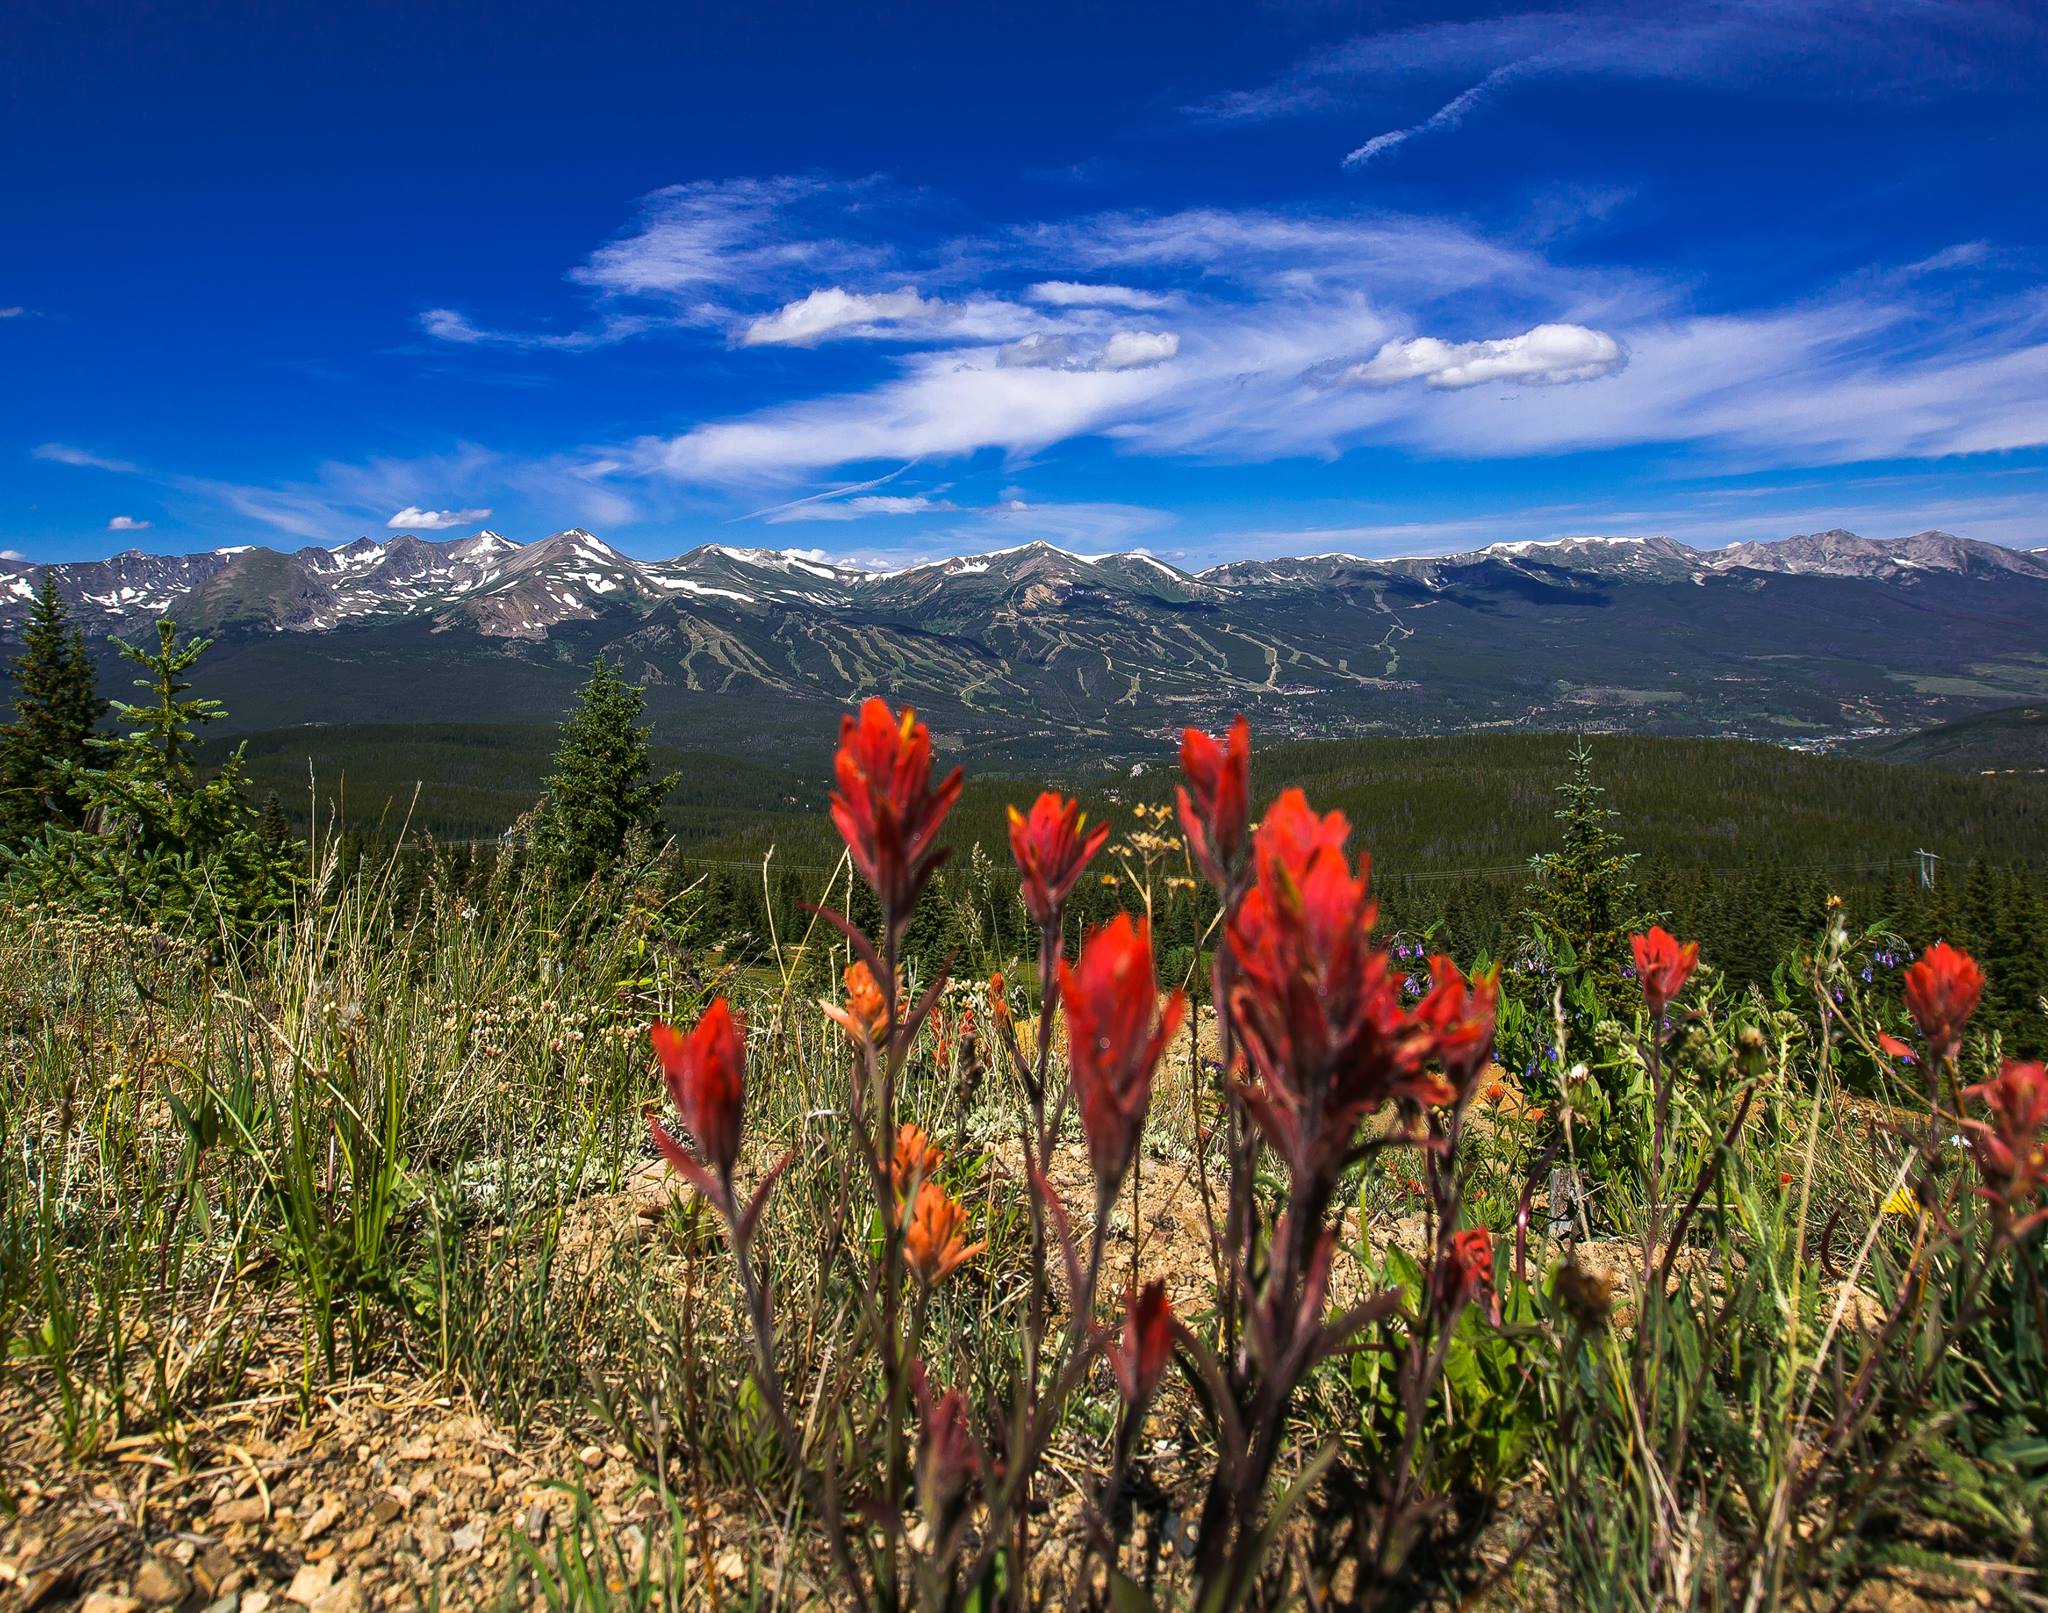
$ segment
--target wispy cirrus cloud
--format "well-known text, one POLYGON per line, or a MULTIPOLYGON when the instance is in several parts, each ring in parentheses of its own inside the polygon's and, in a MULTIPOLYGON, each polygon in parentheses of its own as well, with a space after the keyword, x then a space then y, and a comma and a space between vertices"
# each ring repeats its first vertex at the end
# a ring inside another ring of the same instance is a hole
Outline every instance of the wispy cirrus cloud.
POLYGON ((32 456, 38 459, 79 468, 89 468, 117 474, 140 474, 140 467, 130 462, 71 445, 49 442, 32 449, 32 456))
POLYGON ((1226 124, 1338 112, 1412 96, 1418 83, 1456 87, 1425 117, 1386 130, 1348 151, 1345 166, 1363 166, 1422 135, 1451 131, 1511 81, 1579 77, 1783 88, 1833 98, 1890 98, 1914 94, 1977 77, 1999 77, 2045 36, 2041 13, 2021 0, 1962 0, 1940 5, 1921 0, 1710 0, 1677 10, 1618 4, 1583 4, 1377 30, 1310 53, 1285 74, 1262 85, 1229 90, 1186 109, 1196 121, 1226 124))

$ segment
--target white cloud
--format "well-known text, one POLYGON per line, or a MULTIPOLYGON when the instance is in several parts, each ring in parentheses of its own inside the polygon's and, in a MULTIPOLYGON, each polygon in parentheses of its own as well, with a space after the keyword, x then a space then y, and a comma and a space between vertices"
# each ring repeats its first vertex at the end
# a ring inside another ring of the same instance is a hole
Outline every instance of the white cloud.
POLYGON ((885 293, 853 293, 836 286, 817 290, 752 322, 741 337, 741 345, 812 345, 830 336, 872 334, 879 325, 939 315, 945 304, 922 298, 913 286, 885 293))
POLYGON ((23 552, 11 549, 0 549, 0 561, 21 562, 28 558, 23 552))
POLYGON ((139 520, 126 515, 116 515, 108 521, 107 530, 111 532, 129 532, 145 530, 151 526, 151 522, 145 519, 139 520))
POLYGON ((1169 300, 1163 294, 1115 284, 1090 284, 1061 280, 1035 282, 1025 292, 1028 299, 1056 307, 1094 307, 1151 310, 1166 306, 1169 300))
POLYGON ((1616 373, 1628 363, 1621 344, 1606 333, 1575 324, 1543 324, 1515 337, 1454 343, 1428 337, 1386 342, 1372 360, 1345 369, 1342 379, 1376 385, 1390 385, 1420 378, 1434 388, 1463 388, 1501 380, 1532 386, 1593 380, 1616 373))
POLYGON ((440 531, 473 524, 489 518, 492 512, 490 508, 428 510, 409 505, 399 510, 386 521, 386 527, 391 530, 440 531))
POLYGON ((1113 370, 1143 368, 1163 363, 1174 358, 1178 354, 1180 343, 1178 334, 1169 332, 1120 331, 1111 336, 1097 362, 1102 369, 1113 370))
POLYGON ((38 459, 81 468, 90 468, 120 474, 138 474, 141 468, 130 462, 103 456, 87 450, 59 443, 45 443, 32 450, 32 456, 38 459))
POLYGON ((28 311, 24 306, 18 305, 0 307, 0 320, 24 317, 28 311))

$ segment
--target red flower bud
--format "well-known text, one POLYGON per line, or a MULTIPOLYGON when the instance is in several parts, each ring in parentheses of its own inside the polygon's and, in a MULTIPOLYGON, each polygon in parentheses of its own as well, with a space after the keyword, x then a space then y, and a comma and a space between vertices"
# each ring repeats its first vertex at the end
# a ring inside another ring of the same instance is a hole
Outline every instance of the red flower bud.
POLYGON ((1926 1040, 1932 1063, 1954 1058, 1960 1050, 1964 1028, 1976 1010, 1985 982, 1981 971, 1970 955, 1943 942, 1937 942, 1904 972, 1904 993, 1906 1005, 1926 1040))
POLYGON ((964 1394, 956 1387, 935 1398, 922 1361, 912 1363, 912 1387, 918 1405, 920 1422, 916 1479, 919 1499, 927 1524, 935 1531, 945 1528, 969 1480, 980 1472, 980 1454, 971 1432, 969 1408, 964 1394))
POLYGON ((1142 1409, 1155 1394, 1172 1351, 1172 1311, 1163 1281, 1155 1280, 1127 1295, 1127 1311, 1121 1341, 1107 1346, 1113 1372, 1124 1400, 1135 1409, 1142 1409))
POLYGON ((1108 838, 1109 830, 1105 824, 1084 835, 1086 817, 1077 801, 1067 800, 1049 790, 1038 797, 1027 816, 1012 805, 1008 810, 1010 846, 1021 875, 1024 900, 1032 920, 1042 928, 1052 928, 1082 871, 1108 838))
MULTIPOLYGON (((721 1185, 728 1184, 738 1156, 743 1112, 745 1025, 722 997, 713 1000, 686 1037, 664 1022, 653 1023, 649 1033, 661 1062, 667 1089, 702 1161, 721 1185)), ((692 1160, 656 1120, 651 1121, 655 1141, 672 1165, 701 1187, 699 1160, 692 1160)))
POLYGON ((1243 858, 1249 819, 1249 727, 1245 717, 1238 716, 1222 742, 1191 727, 1183 732, 1181 762, 1186 784, 1177 790, 1178 813, 1194 859, 1206 879, 1222 890, 1243 858))
POLYGON ((1134 1155, 1149 1101, 1154 1068, 1163 1049, 1179 1027, 1185 997, 1176 989, 1161 1008, 1148 923, 1124 913, 1091 934, 1082 946, 1078 968, 1060 960, 1059 983, 1068 1023, 1070 1076, 1098 1185, 1107 1193, 1121 1181, 1134 1155))
POLYGON ((1660 926, 1652 928, 1646 935, 1632 936, 1631 941, 1639 983, 1651 1018, 1661 1019, 1670 1003, 1679 995, 1697 964, 1699 947, 1696 941, 1681 944, 1660 926))
POLYGON ((858 870, 880 899, 891 919, 906 918, 945 850, 937 844, 937 833, 961 792, 962 772, 956 767, 935 790, 930 785, 931 741, 928 730, 907 707, 898 718, 879 697, 864 702, 859 718, 842 716, 840 744, 834 761, 836 785, 829 810, 858 870))
POLYGON ((1452 1237, 1448 1254, 1449 1268, 1442 1291, 1447 1310, 1454 1316, 1482 1292, 1491 1292, 1493 1284, 1493 1253, 1491 1235, 1485 1227, 1472 1227, 1461 1230, 1452 1237))

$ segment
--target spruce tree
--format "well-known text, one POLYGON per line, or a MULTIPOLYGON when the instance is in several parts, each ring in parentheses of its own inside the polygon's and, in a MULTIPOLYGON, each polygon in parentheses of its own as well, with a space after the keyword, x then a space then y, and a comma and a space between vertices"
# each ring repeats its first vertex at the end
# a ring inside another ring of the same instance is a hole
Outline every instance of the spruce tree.
POLYGON ((650 755, 651 726, 643 725, 644 690, 625 681, 620 668, 600 655, 562 728, 550 777, 532 829, 533 854, 566 879, 581 881, 608 867, 637 835, 653 840, 662 834, 660 806, 676 775, 656 776, 650 755))
POLYGON ((76 825, 86 804, 76 772, 90 762, 89 740, 107 704, 97 696, 91 660, 82 629, 72 623, 51 571, 44 569, 38 594, 24 628, 22 649, 11 670, 16 690, 14 722, 0 729, 0 845, 19 846, 40 834, 47 825, 76 825))
POLYGON ((0 853, 0 869, 15 892, 158 922, 196 918, 207 930, 236 929, 276 914, 291 892, 296 849, 265 844, 260 817, 245 795, 241 749, 210 773, 199 768, 194 749, 199 728, 226 715, 219 701, 193 697, 187 674, 213 641, 194 637, 179 645, 172 620, 160 620, 155 650, 118 642, 117 649, 143 671, 135 684, 148 698, 114 705, 127 731, 119 737, 91 739, 99 765, 72 771, 83 804, 77 826, 54 827, 18 854, 0 853))
POLYGON ((1563 803, 1553 815, 1561 826, 1559 850, 1530 859, 1537 879, 1530 889, 1535 903, 1530 915, 1538 943, 1553 964, 1565 964, 1594 980, 1606 994, 1620 983, 1629 952, 1628 938, 1643 922, 1635 880, 1636 853, 1630 852, 1612 822, 1620 814, 1603 803, 1604 789, 1594 782, 1590 749, 1581 738, 1571 754, 1572 775, 1557 791, 1563 803))

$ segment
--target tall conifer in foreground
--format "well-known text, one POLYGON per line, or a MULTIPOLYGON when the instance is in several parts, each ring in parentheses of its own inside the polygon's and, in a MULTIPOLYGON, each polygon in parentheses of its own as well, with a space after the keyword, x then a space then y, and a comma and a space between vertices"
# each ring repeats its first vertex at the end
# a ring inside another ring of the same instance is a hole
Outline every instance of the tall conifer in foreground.
POLYGON ((650 751, 651 727, 643 724, 644 690, 623 680, 621 668, 600 655, 578 697, 577 706, 563 723, 552 772, 534 822, 532 842, 535 855, 565 878, 580 881, 609 866, 637 834, 653 838, 661 834, 660 806, 676 775, 655 775, 650 751))
POLYGON ((107 704, 97 695, 92 665, 82 629, 73 623, 50 570, 46 568, 23 632, 22 649, 11 670, 16 690, 14 722, 0 729, 0 844, 18 846, 41 833, 47 824, 76 824, 86 801, 75 772, 90 762, 89 739, 107 704))

